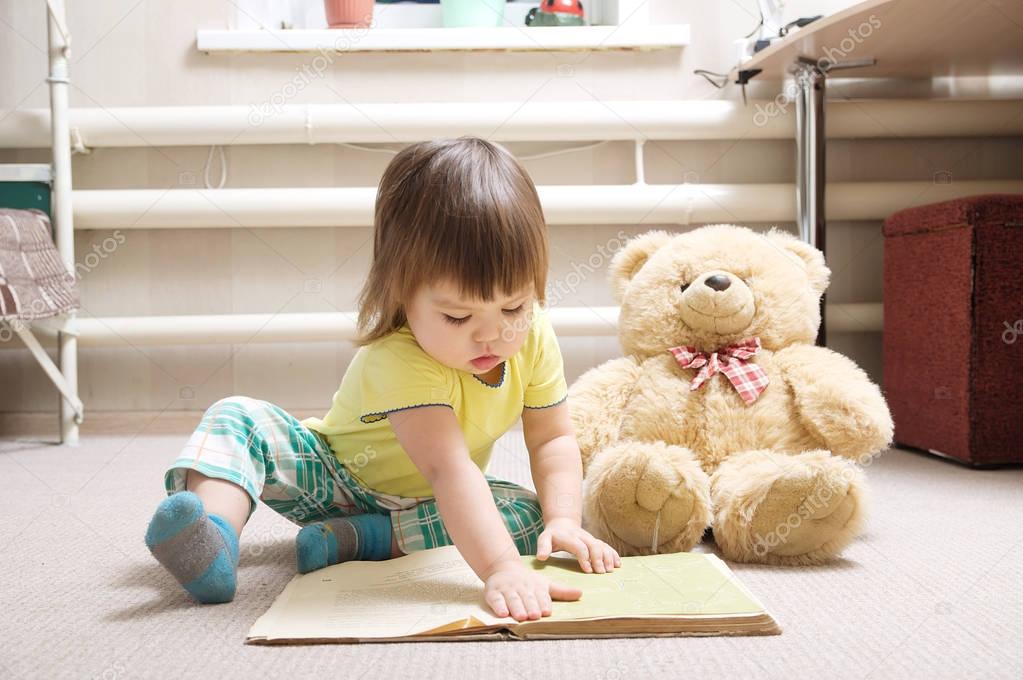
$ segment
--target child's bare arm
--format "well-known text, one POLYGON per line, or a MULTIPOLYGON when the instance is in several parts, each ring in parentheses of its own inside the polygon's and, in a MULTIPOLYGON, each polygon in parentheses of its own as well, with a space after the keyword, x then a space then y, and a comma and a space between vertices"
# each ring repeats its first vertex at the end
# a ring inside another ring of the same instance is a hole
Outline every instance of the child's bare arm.
POLYGON ((525 408, 522 413, 523 433, 530 460, 531 474, 543 512, 545 523, 558 518, 567 518, 581 525, 581 507, 583 471, 581 455, 566 401, 554 406, 538 409, 525 408))
POLYGON ((503 565, 521 562, 516 548, 499 514, 485 476, 470 458, 459 424, 452 410, 445 406, 426 406, 388 413, 388 417, 399 441, 410 458, 432 487, 444 525, 459 551, 476 574, 483 580, 503 565))
POLYGON ((400 443, 412 461, 431 484, 444 525, 462 556, 485 584, 484 599, 498 616, 511 616, 518 620, 535 619, 552 614, 552 599, 575 600, 581 596, 582 590, 554 582, 524 565, 497 509, 489 485, 480 469, 470 459, 459 424, 452 411, 444 406, 424 406, 388 414, 400 443))
POLYGON ((581 527, 582 470, 580 449, 576 440, 567 401, 554 406, 538 409, 524 409, 522 416, 524 436, 529 453, 531 471, 543 512, 545 529, 538 539, 537 559, 544 560, 555 550, 568 550, 576 556, 585 572, 605 573, 621 566, 620 555, 609 545, 581 527))

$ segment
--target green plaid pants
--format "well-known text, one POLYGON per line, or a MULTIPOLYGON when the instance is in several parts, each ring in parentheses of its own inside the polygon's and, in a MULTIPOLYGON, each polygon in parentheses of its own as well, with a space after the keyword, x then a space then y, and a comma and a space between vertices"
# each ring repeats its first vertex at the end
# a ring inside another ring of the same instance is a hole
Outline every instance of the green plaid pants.
MULTIPOLYGON (((165 473, 165 487, 168 495, 185 490, 187 471, 193 469, 209 477, 227 480, 241 486, 251 498, 249 518, 261 499, 272 509, 296 524, 303 525, 328 518, 367 513, 390 514, 394 534, 403 553, 454 544, 443 524, 435 498, 410 498, 386 494, 363 486, 348 471, 331 449, 324 436, 303 426, 298 420, 274 404, 253 398, 235 396, 219 400, 208 409, 184 448, 165 473)), ((544 527, 541 510, 534 491, 485 474, 500 515, 520 554, 536 554, 538 537, 544 527)))

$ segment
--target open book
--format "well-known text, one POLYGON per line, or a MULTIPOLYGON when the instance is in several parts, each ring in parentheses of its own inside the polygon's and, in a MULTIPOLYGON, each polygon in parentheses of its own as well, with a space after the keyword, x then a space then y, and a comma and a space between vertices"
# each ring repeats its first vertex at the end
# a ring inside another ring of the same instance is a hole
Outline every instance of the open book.
POLYGON ((522 556, 523 563, 557 582, 582 589, 581 599, 569 602, 554 600, 552 615, 520 622, 511 617, 495 617, 483 598, 484 586, 453 544, 384 561, 350 561, 294 577, 263 616, 250 628, 246 644, 288 644, 505 639, 634 637, 691 635, 745 635, 780 634, 780 628, 753 594, 746 589, 722 560, 711 554, 686 552, 621 558, 622 566, 606 574, 584 573, 573 555, 560 550, 541 562, 533 556, 522 556))

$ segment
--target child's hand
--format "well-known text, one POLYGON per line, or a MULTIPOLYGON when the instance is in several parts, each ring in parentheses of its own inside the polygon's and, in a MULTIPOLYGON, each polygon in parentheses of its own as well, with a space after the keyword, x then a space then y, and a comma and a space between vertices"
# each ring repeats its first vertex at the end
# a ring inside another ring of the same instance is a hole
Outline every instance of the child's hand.
POLYGON ((593 572, 595 567, 597 573, 605 573, 621 566, 620 556, 611 546, 593 536, 572 519, 558 518, 545 523, 545 528, 538 538, 538 546, 537 559, 545 561, 553 550, 566 550, 574 554, 585 572, 593 572))
POLYGON ((526 619, 536 619, 552 614, 552 599, 572 601, 579 599, 582 593, 581 589, 569 587, 551 581, 538 572, 527 567, 521 563, 514 562, 493 572, 485 581, 485 600, 498 617, 511 616, 519 621, 526 619))

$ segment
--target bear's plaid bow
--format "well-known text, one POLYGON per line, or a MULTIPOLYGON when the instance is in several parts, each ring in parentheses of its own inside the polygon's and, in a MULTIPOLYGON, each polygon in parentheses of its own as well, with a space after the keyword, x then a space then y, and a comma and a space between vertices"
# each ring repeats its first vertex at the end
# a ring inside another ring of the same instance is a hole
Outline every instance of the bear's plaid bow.
POLYGON ((717 372, 723 373, 735 388, 743 400, 747 405, 754 402, 769 384, 769 379, 765 371, 758 365, 747 361, 761 350, 760 337, 755 337, 727 346, 712 353, 699 352, 695 347, 687 346, 668 348, 682 367, 700 369, 691 382, 690 390, 696 390, 717 372))

